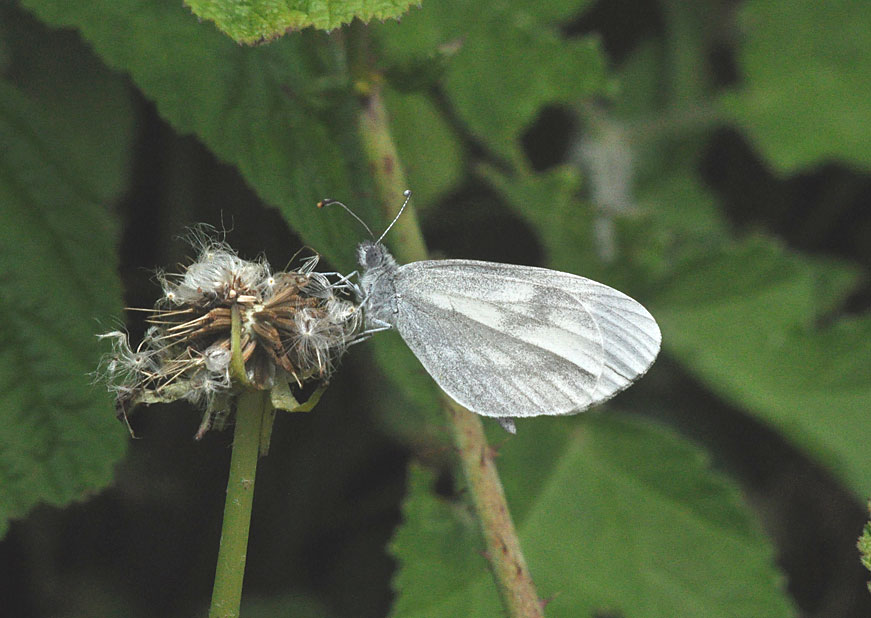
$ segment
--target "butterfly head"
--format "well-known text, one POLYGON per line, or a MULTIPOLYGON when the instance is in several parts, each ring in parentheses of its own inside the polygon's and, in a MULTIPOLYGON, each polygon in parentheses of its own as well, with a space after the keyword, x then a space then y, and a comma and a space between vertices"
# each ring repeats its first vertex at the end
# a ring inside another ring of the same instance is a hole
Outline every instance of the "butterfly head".
POLYGON ((378 242, 370 241, 362 241, 358 246, 357 251, 358 262, 365 272, 375 272, 394 269, 397 266, 395 260, 384 245, 378 242))

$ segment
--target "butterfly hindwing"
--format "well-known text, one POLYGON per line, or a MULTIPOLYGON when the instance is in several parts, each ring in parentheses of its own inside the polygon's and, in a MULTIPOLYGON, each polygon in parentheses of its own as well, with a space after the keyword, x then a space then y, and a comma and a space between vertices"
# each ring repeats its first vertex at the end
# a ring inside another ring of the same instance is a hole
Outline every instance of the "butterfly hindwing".
POLYGON ((398 302, 394 324, 408 345, 442 389, 470 410, 486 416, 507 417, 565 414, 585 409, 597 402, 596 389, 604 369, 603 339, 596 320, 574 294, 550 284, 547 270, 463 260, 417 262, 400 267, 394 280, 398 302))
POLYGON ((412 263, 398 268, 394 285, 398 296, 395 326, 436 382, 452 397, 471 410, 487 416, 506 417, 577 413, 622 391, 647 371, 657 356, 662 336, 654 319, 640 303, 607 286, 579 276, 546 269, 467 260, 437 260, 412 263))
POLYGON ((572 274, 549 270, 553 284, 573 295, 581 301, 596 321, 603 338, 604 367, 595 396, 598 402, 605 401, 625 389, 647 372, 657 357, 661 343, 661 333, 656 321, 641 304, 621 292, 603 284, 572 274))

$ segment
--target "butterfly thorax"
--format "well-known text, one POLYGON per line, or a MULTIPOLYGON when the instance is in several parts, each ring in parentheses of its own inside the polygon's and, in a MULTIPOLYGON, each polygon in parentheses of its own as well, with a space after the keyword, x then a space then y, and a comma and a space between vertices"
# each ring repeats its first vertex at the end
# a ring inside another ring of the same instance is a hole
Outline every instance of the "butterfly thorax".
POLYGON ((363 270, 360 280, 360 288, 363 295, 359 300, 363 305, 368 327, 378 327, 387 324, 394 324, 397 307, 396 300, 395 279, 398 268, 396 261, 383 244, 368 241, 364 241, 358 247, 358 261, 363 270))

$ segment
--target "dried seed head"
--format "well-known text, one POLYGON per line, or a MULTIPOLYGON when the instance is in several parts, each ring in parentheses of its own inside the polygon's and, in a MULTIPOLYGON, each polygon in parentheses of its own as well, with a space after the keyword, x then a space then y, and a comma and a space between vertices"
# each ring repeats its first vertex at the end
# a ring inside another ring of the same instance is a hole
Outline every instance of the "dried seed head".
POLYGON ((271 276, 270 267, 264 260, 248 261, 239 258, 226 243, 214 241, 202 248, 197 260, 181 273, 172 275, 160 274, 158 276, 164 291, 164 302, 169 306, 184 306, 213 307, 235 299, 240 296, 262 296, 268 288, 271 276))
POLYGON ((238 256, 227 243, 217 240, 206 226, 192 232, 191 242, 198 250, 198 259, 178 273, 157 275, 164 293, 149 312, 149 329, 134 351, 125 332, 113 331, 98 336, 112 341, 112 351, 104 357, 98 375, 116 396, 121 416, 138 403, 154 403, 185 399, 207 411, 199 436, 211 425, 214 414, 227 408, 227 397, 233 394, 230 375, 232 314, 238 309, 241 323, 241 355, 248 381, 257 388, 270 389, 280 381, 300 385, 309 380, 326 380, 344 350, 361 336, 362 322, 358 305, 348 300, 353 287, 345 278, 315 272, 317 257, 304 259, 299 270, 273 273, 265 260, 246 261, 238 256))
POLYGON ((148 381, 158 374, 159 366, 156 358, 159 350, 149 348, 144 342, 134 351, 129 344, 127 333, 116 330, 98 335, 99 339, 110 339, 112 343, 112 353, 104 357, 98 372, 100 376, 108 381, 113 388, 118 385, 112 383, 124 383, 134 379, 140 381, 148 381))

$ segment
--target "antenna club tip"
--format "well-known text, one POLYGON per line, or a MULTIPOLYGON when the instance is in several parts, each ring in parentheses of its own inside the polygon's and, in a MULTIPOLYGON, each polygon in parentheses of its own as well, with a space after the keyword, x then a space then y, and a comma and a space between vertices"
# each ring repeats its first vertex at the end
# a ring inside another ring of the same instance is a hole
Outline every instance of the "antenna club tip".
POLYGON ((316 205, 319 209, 325 207, 335 200, 333 200, 329 198, 325 198, 319 201, 318 201, 316 205))
POLYGON ((410 197, 412 193, 410 189, 406 189, 403 193, 404 196, 406 197, 410 197))

